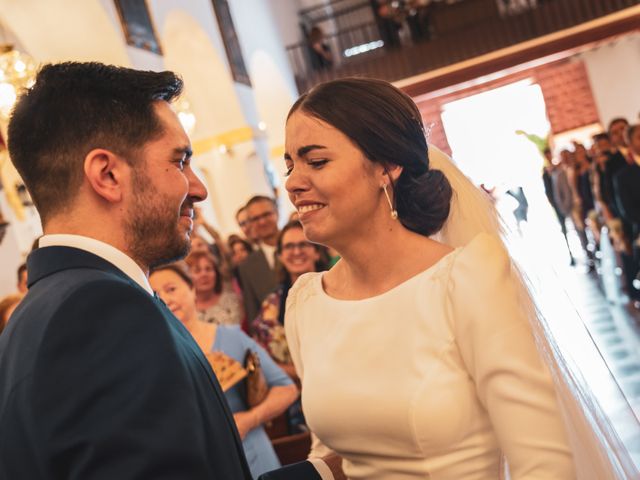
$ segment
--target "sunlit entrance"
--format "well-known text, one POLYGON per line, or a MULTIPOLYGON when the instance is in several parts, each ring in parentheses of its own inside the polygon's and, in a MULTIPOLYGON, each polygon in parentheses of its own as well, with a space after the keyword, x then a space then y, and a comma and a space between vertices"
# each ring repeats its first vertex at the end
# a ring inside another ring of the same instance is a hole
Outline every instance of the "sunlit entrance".
MULTIPOLYGON (((570 258, 556 218, 545 196, 542 178, 543 157, 540 151, 540 143, 545 142, 550 129, 543 96, 540 86, 527 79, 448 103, 443 106, 442 119, 453 157, 460 168, 478 185, 491 192, 496 201, 496 205, 509 229, 524 239, 530 248, 529 254, 542 256, 556 265, 569 265, 570 258)), ((579 258, 581 249, 578 237, 568 235, 572 249, 579 258)))

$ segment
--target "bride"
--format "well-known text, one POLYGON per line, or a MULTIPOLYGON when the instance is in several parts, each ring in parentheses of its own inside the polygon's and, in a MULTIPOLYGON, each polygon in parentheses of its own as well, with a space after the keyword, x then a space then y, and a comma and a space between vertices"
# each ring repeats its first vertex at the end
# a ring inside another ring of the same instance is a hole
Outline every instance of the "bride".
POLYGON ((323 83, 298 99, 289 112, 286 128, 287 189, 309 240, 336 249, 343 259, 328 272, 301 276, 289 294, 285 323, 292 358, 302 382, 302 400, 306 418, 316 438, 310 455, 334 463, 338 455, 345 475, 351 479, 499 479, 507 470, 511 480, 594 478, 614 478, 624 470, 607 451, 606 439, 597 431, 544 342, 544 334, 527 291, 500 238, 497 217, 487 201, 439 150, 428 148, 419 111, 410 98, 391 85, 379 80, 350 78, 323 83))

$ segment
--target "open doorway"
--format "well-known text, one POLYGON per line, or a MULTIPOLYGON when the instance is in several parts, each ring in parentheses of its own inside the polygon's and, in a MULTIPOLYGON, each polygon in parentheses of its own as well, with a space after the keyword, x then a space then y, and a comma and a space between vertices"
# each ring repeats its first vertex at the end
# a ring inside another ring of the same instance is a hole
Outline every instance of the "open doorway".
MULTIPOLYGON (((491 192, 497 207, 509 229, 523 240, 530 255, 539 255, 556 265, 569 265, 570 257, 556 216, 546 198, 542 179, 543 157, 541 151, 550 129, 544 100, 540 86, 530 79, 526 79, 444 104, 441 116, 453 157, 458 166, 478 185, 491 192), (524 131, 527 135, 515 133, 524 131)), ((568 238, 573 252, 580 253, 581 247, 578 236, 570 233, 568 238)))

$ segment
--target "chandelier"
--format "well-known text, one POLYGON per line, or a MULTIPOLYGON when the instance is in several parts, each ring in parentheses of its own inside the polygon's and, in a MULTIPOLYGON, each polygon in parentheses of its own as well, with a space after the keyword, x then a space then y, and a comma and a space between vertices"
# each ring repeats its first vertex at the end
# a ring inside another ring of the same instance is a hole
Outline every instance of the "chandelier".
POLYGON ((10 114, 14 104, 18 96, 23 89, 31 87, 35 80, 38 66, 33 58, 14 49, 12 45, 0 45, 0 116, 6 121, 10 114))
POLYGON ((196 118, 193 112, 192 112, 190 104, 186 98, 182 96, 174 103, 174 108, 183 127, 188 135, 191 136, 195 130, 196 118))

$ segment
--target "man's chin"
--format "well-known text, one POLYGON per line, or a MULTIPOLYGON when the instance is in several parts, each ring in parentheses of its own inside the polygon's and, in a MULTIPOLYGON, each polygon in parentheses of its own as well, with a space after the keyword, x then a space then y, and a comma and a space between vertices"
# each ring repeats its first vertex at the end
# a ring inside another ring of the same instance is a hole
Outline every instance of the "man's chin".
POLYGON ((179 244, 177 243, 163 251, 158 253, 155 257, 150 263, 150 268, 156 268, 163 265, 169 264, 182 259, 187 256, 190 250, 190 243, 187 239, 179 244))

